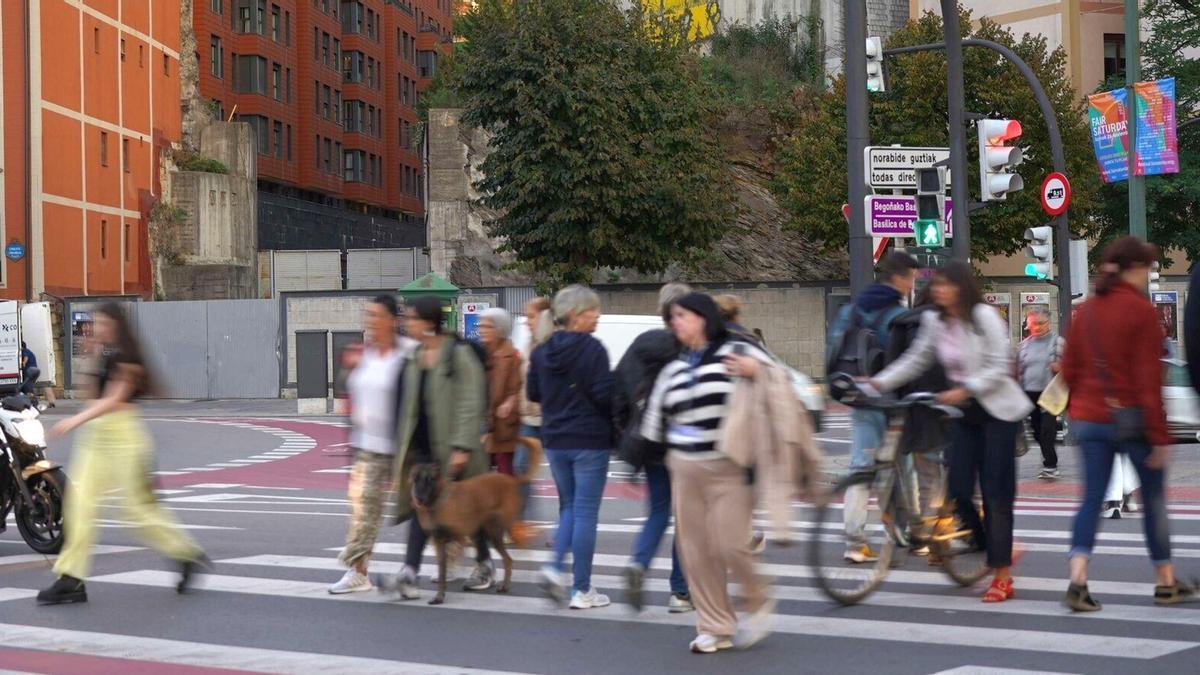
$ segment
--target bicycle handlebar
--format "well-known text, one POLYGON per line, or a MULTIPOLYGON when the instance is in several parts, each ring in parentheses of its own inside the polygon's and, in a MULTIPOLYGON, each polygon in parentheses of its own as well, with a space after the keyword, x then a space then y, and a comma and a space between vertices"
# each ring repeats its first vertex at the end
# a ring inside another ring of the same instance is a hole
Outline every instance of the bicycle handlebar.
POLYGON ((849 396, 845 399, 858 404, 862 407, 884 410, 894 410, 921 406, 936 410, 952 418, 963 417, 963 411, 957 407, 939 404, 936 392, 913 392, 900 398, 879 392, 867 382, 858 380, 846 373, 835 373, 830 378, 831 384, 846 391, 849 396))

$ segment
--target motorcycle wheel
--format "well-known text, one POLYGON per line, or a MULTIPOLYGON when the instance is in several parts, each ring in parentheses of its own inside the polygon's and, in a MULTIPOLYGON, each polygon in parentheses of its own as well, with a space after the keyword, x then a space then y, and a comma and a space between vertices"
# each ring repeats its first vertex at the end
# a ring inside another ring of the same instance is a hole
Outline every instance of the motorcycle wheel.
POLYGON ((19 532, 27 544, 36 552, 49 555, 59 553, 63 545, 63 496, 67 487, 67 476, 61 468, 30 476, 27 485, 33 499, 33 504, 20 504, 17 510, 16 517, 19 532))

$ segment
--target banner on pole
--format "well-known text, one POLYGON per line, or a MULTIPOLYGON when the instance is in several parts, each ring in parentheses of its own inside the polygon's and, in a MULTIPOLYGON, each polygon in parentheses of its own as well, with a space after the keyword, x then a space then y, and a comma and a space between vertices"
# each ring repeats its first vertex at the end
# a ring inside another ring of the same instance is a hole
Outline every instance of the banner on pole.
MULTIPOLYGON (((1135 83, 1133 104, 1137 129, 1134 175, 1155 175, 1179 172, 1178 146, 1176 134, 1175 83, 1174 77, 1161 80, 1135 83)), ((1090 126, 1093 144, 1102 177, 1107 184, 1128 179, 1128 135, 1129 109, 1128 90, 1123 88, 1088 96, 1090 126)))
POLYGON ((1134 83, 1135 98, 1134 105, 1136 116, 1136 153, 1137 165, 1135 169, 1137 175, 1153 175, 1179 173, 1179 163, 1176 133, 1175 88, 1175 78, 1167 78, 1162 80, 1134 83))

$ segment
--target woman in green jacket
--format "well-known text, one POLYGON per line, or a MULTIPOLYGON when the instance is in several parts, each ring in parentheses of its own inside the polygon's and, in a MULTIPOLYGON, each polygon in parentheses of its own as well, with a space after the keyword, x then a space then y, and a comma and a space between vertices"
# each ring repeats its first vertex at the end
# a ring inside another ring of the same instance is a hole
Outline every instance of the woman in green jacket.
MULTIPOLYGON (((423 556, 427 536, 415 517, 412 505, 410 478, 412 469, 419 464, 438 463, 442 474, 454 479, 468 478, 488 472, 489 461, 481 446, 486 404, 486 385, 483 365, 472 348, 444 331, 441 300, 427 297, 414 300, 405 310, 406 334, 419 342, 405 371, 399 411, 396 461, 397 521, 410 520, 405 567, 394 582, 385 586, 394 590, 403 599, 418 598, 417 576, 423 556)), ((482 590, 491 585, 492 568, 486 539, 481 532, 476 538, 477 571, 468 583, 472 590, 482 590)))

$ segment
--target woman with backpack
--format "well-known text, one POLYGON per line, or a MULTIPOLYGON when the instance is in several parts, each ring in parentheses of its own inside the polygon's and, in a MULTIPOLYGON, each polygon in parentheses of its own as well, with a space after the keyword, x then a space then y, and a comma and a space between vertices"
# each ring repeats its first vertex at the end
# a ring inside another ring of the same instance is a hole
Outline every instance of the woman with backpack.
MULTIPOLYGON (((624 571, 628 604, 636 611, 642 610, 645 575, 662 540, 671 519, 671 499, 670 476, 665 464, 665 446, 647 441, 640 436, 639 430, 647 399, 658 375, 664 367, 678 357, 681 346, 669 329, 671 304, 692 292, 687 284, 671 283, 663 286, 659 293, 659 306, 666 328, 647 331, 636 338, 615 368, 614 419, 621 434, 618 456, 636 469, 643 469, 646 477, 648 515, 634 543, 631 562, 624 571)), ((694 609, 674 543, 672 543, 672 561, 668 607, 669 613, 685 613, 694 609)))
MULTIPOLYGON (((412 301, 405 310, 406 334, 419 342, 403 375, 393 478, 398 497, 396 501, 396 522, 409 521, 408 540, 404 567, 396 579, 382 585, 407 600, 420 597, 417 579, 428 535, 417 521, 412 504, 410 477, 415 467, 422 464, 437 464, 441 474, 452 480, 467 478, 488 472, 489 463, 482 448, 481 435, 486 413, 486 384, 483 365, 474 348, 445 331, 441 300, 423 296, 412 301)), ((481 534, 475 538, 477 568, 491 569, 487 539, 481 534)))
POLYGON ((613 378, 606 349, 593 335, 600 316, 600 299, 593 290, 576 284, 560 290, 554 299, 553 310, 557 322, 562 328, 532 354, 528 382, 528 399, 542 405, 542 438, 560 500, 558 528, 554 540, 554 561, 541 570, 541 587, 558 604, 568 603, 567 587, 563 575, 565 559, 569 550, 573 557, 573 584, 569 602, 572 609, 586 609, 610 605, 610 598, 597 592, 591 583, 592 562, 595 550, 599 511, 607 478, 610 452, 614 441, 612 421, 613 378))
POLYGON ((1117 454, 1128 455, 1141 481, 1145 539, 1155 571, 1154 603, 1164 605, 1200 600, 1196 586, 1178 581, 1172 561, 1165 490, 1165 473, 1172 440, 1168 430, 1162 397, 1163 332, 1147 293, 1151 268, 1159 258, 1158 248, 1130 235, 1116 240, 1105 249, 1093 296, 1080 307, 1070 327, 1062 372, 1070 391, 1069 413, 1072 431, 1080 441, 1085 477, 1084 496, 1074 523, 1070 553, 1070 582, 1063 604, 1078 612, 1100 611, 1101 605, 1088 591, 1088 568, 1104 496, 1117 454))
POLYGON ((988 564, 994 571, 994 579, 982 598, 985 603, 1003 602, 1014 597, 1014 587, 1011 573, 1013 546, 1013 517, 1016 488, 1015 444, 1021 421, 1029 414, 1032 404, 1013 376, 1009 328, 995 308, 985 303, 971 267, 962 261, 953 261, 936 271, 930 291, 937 310, 923 314, 917 340, 901 357, 871 379, 880 392, 891 392, 923 375, 936 362, 945 369, 949 387, 937 396, 941 404, 963 408, 964 415, 952 424, 950 438, 948 497, 955 500, 957 516, 965 527, 973 531, 973 544, 986 551, 988 564), (984 516, 981 521, 973 500, 977 480, 983 496, 984 516))

